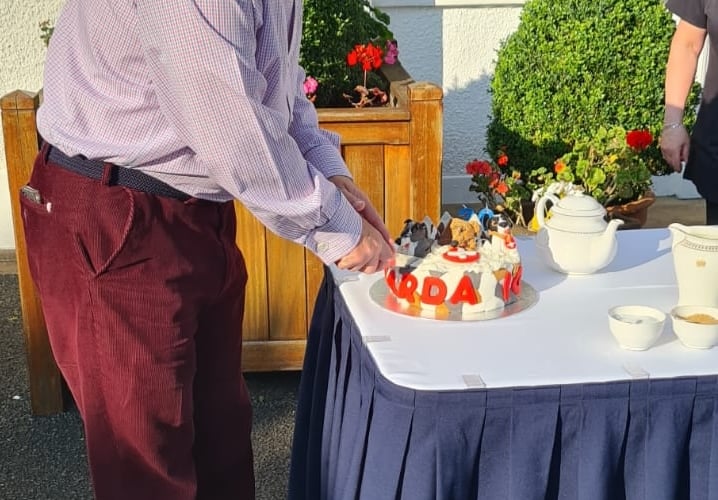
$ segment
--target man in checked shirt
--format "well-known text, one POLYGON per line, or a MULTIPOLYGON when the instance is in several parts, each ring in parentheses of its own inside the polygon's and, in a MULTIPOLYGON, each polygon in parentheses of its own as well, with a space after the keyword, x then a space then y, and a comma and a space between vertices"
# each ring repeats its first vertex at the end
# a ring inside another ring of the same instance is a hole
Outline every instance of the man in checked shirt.
POLYGON ((236 198, 271 230, 310 249, 325 263, 369 273, 385 268, 393 253, 390 236, 368 198, 353 183, 338 150, 338 137, 319 129, 314 108, 302 93, 304 74, 298 64, 302 11, 301 0, 67 0, 55 27, 45 66, 44 100, 38 114, 38 128, 45 142, 21 199, 30 266, 40 294, 53 352, 82 414, 94 491, 97 499, 254 499, 254 482, 250 439, 251 407, 241 371, 241 333, 246 273, 243 257, 234 244, 235 220, 232 200, 236 198))

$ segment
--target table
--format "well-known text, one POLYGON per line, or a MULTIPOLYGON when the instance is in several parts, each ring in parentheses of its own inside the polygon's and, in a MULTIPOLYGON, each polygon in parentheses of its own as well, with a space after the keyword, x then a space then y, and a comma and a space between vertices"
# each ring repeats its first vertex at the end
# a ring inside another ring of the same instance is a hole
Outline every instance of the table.
POLYGON ((383 309, 369 299, 368 290, 380 276, 357 276, 333 270, 326 276, 316 303, 301 382, 290 473, 290 500, 399 499, 649 499, 718 499, 718 349, 701 351, 684 348, 672 333, 669 319, 656 347, 644 352, 622 351, 608 331, 606 312, 609 306, 626 303, 651 305, 667 312, 677 299, 668 229, 620 231, 618 257, 603 271, 590 276, 570 277, 549 271, 536 257, 531 239, 519 240, 526 280, 540 293, 538 304, 516 315, 492 321, 452 322, 409 318, 383 309))

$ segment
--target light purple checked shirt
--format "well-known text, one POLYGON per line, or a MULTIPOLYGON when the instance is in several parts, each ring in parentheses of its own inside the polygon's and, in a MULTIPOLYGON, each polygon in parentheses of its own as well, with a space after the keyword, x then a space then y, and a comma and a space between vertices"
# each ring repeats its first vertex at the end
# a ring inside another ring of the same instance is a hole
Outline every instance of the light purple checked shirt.
POLYGON ((361 230, 360 216, 327 177, 349 174, 338 149, 338 136, 319 129, 314 108, 303 94, 304 71, 297 64, 301 34, 301 0, 67 0, 58 20, 46 57, 43 103, 38 113, 38 129, 44 138, 68 155, 80 155, 138 169, 194 197, 218 201, 239 200, 270 229, 281 236, 306 246, 328 264, 348 253, 357 244, 361 230))

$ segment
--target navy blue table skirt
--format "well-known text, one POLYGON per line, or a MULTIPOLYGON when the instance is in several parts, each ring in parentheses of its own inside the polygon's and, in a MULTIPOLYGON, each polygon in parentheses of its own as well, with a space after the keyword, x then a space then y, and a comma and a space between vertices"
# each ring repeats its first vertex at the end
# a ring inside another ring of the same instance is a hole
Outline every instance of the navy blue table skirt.
POLYGON ((445 499, 590 500, 718 500, 718 377, 693 377, 589 384, 455 391, 418 391, 396 386, 379 373, 330 274, 326 276, 316 303, 300 387, 289 484, 289 500, 425 500, 445 499))

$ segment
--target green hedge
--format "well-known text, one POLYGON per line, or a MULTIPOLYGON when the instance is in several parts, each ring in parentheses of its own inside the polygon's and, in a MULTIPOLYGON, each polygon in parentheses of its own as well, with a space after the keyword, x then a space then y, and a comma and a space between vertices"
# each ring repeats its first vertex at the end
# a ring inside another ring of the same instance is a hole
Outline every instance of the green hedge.
MULTIPOLYGON (((675 23, 661 0, 529 0, 525 4, 517 30, 500 46, 495 73, 491 83, 492 103, 492 118, 487 131, 487 152, 493 156, 504 148, 511 158, 512 164, 524 172, 539 167, 552 165, 553 161, 568 151, 573 140, 590 135, 600 127, 621 126, 627 129, 647 128, 655 134, 660 132, 663 116, 665 66, 675 23)), ((700 90, 696 84, 690 97, 685 121, 689 127, 695 120, 693 111, 700 90)))

